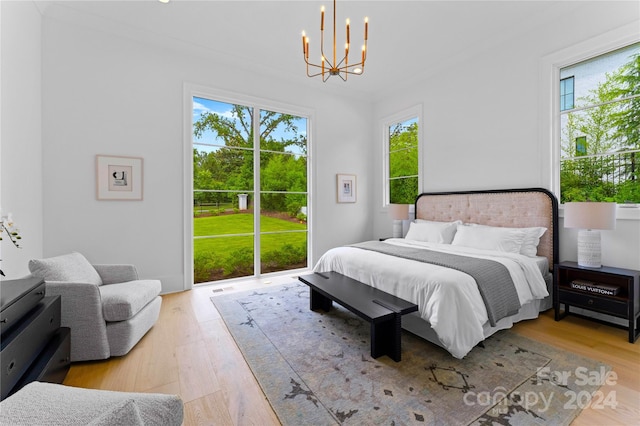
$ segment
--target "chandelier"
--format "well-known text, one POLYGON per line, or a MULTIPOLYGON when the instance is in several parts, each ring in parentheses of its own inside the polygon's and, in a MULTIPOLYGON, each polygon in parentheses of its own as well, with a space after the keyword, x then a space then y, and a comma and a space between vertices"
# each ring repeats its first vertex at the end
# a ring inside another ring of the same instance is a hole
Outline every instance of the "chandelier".
POLYGON ((364 18, 364 43, 362 47, 361 62, 350 64, 348 60, 350 48, 350 22, 348 18, 346 21, 346 39, 344 55, 338 63, 336 44, 336 0, 333 0, 333 51, 332 59, 328 58, 324 52, 324 23, 325 9, 322 5, 321 12, 321 26, 320 24, 321 38, 320 48, 321 56, 321 65, 316 64, 309 62, 309 37, 306 36, 304 30, 302 34, 303 52, 306 65, 307 76, 312 77, 321 76, 323 83, 327 81, 330 76, 338 76, 345 82, 349 74, 359 75, 363 73, 366 57, 366 51, 368 35, 368 18, 364 18))

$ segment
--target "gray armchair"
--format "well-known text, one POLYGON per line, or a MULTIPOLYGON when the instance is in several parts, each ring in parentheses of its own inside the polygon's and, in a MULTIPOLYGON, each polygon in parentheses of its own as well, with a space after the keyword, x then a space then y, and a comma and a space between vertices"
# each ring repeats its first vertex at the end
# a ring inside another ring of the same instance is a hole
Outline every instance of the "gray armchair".
POLYGON ((160 296, 161 284, 159 280, 140 280, 134 265, 91 265, 79 252, 45 259, 29 261, 29 268, 32 274, 45 279, 46 296, 61 295, 62 314, 61 322, 63 327, 71 328, 71 361, 97 360, 127 354, 155 323, 158 318, 162 301, 160 296))

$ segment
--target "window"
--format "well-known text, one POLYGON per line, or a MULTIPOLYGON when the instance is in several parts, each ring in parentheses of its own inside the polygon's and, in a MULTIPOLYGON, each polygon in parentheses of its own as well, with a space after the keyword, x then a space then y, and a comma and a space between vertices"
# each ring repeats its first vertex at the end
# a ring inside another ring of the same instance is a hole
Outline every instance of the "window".
POLYGON ((563 111, 574 108, 574 77, 568 77, 560 80, 560 110, 563 111))
POLYGON ((587 140, 586 136, 581 136, 576 138, 576 156, 582 156, 587 154, 587 140))
POLYGON ((413 108, 403 113, 385 120, 383 127, 385 152, 385 205, 390 203, 399 204, 413 204, 420 191, 420 138, 419 117, 421 113, 420 108, 413 108))
POLYGON ((640 115, 640 42, 561 68, 559 74, 560 167, 560 202, 577 201, 612 201, 620 203, 631 202, 636 203, 640 201, 640 115))
POLYGON ((193 264, 191 283, 203 283, 232 278, 258 276, 263 274, 306 267, 310 243, 307 224, 309 200, 308 183, 308 118, 286 106, 265 106, 259 100, 228 97, 226 101, 219 100, 223 95, 197 93, 192 88, 189 100, 191 107, 189 146, 192 172, 191 199, 186 201, 192 207, 187 218, 190 222, 187 262, 193 264))

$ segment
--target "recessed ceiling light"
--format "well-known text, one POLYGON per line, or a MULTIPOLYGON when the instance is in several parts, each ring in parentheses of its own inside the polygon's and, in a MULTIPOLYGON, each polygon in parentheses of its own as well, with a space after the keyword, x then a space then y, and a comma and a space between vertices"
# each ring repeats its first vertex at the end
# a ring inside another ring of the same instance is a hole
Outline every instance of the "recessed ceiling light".
POLYGON ((169 3, 170 0, 158 0, 159 2, 167 4, 165 3, 169 3))

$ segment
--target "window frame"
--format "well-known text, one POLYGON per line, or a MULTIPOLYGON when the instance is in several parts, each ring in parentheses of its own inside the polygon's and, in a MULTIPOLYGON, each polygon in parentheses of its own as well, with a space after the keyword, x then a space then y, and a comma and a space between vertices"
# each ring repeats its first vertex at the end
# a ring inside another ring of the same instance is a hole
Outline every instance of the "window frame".
MULTIPOLYGON (((183 254, 184 276, 183 289, 188 290, 194 288, 194 276, 193 272, 194 260, 193 240, 194 236, 192 223, 193 213, 193 134, 192 130, 193 102, 194 97, 207 98, 231 104, 239 104, 251 107, 256 111, 268 110, 307 118, 307 208, 309 213, 307 217, 307 255, 308 263, 313 257, 313 202, 314 176, 315 167, 313 149, 315 111, 304 107, 208 87, 184 82, 183 91, 183 191, 183 204, 184 208, 183 225, 183 254)), ((267 273, 262 274, 258 264, 254 262, 254 275, 240 278, 232 278, 224 281, 255 279, 265 276, 281 274, 285 272, 289 273, 293 270, 267 273)), ((259 218, 254 217, 254 256, 259 260, 261 252, 258 239, 260 234, 259 218)), ((259 166, 261 149, 259 143, 256 149, 254 145, 254 170, 259 170, 259 166)), ((260 194, 260 173, 254 177, 254 183, 253 194, 260 194)), ((254 120, 254 135, 260 135, 260 120, 254 120)), ((260 197, 254 197, 254 207, 258 212, 260 208, 260 197)))
MULTIPOLYGON (((560 106, 559 98, 560 94, 560 69, 607 53, 624 47, 631 44, 640 42, 640 34, 636 31, 640 24, 640 19, 601 35, 542 57, 540 64, 540 91, 544 95, 540 97, 541 123, 541 155, 542 163, 540 180, 560 199, 560 155, 561 151, 560 106)), ((618 208, 618 218, 633 219, 640 219, 640 209, 630 209, 618 208)), ((563 212, 563 204, 559 209, 563 212)))
POLYGON ((423 192, 423 143, 424 125, 422 104, 418 104, 381 119, 380 122, 382 137, 382 150, 383 154, 382 159, 382 186, 383 190, 382 199, 382 209, 386 210, 390 203, 390 181, 389 158, 390 154, 389 149, 389 126, 415 118, 417 118, 418 124, 418 195, 423 192))

